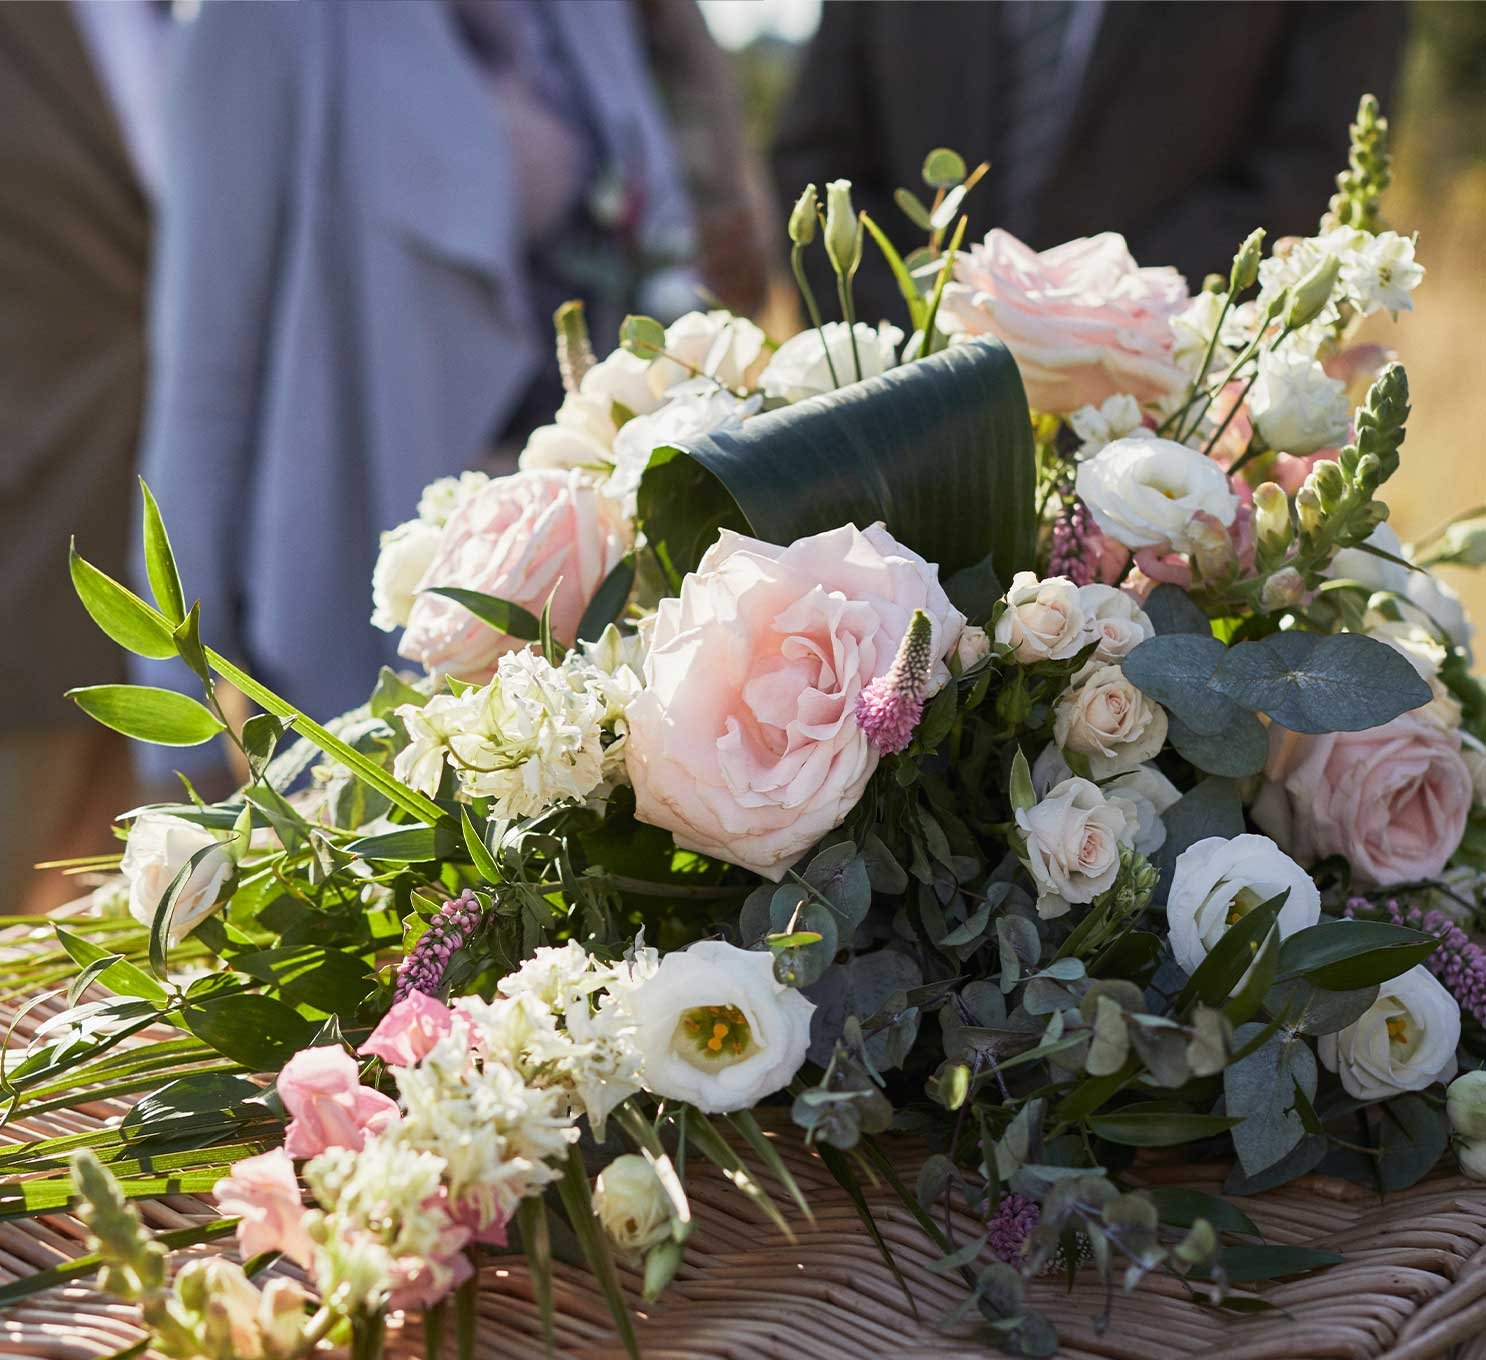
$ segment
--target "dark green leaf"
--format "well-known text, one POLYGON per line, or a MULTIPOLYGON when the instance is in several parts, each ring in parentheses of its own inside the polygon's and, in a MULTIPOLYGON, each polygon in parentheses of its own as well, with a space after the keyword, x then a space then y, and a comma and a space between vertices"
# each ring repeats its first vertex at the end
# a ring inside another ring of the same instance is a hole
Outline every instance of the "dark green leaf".
POLYGON ((1182 1111, 1150 1110, 1141 1105, 1134 1105, 1111 1114, 1093 1116, 1087 1121, 1092 1133, 1106 1141, 1134 1147, 1169 1147, 1210 1137, 1228 1130, 1239 1122, 1238 1118, 1182 1111))
POLYGON ((1224 1248, 1221 1263, 1230 1283, 1241 1284, 1296 1275, 1341 1263, 1345 1258, 1339 1253, 1297 1246, 1256 1244, 1234 1244, 1224 1248))
POLYGON ((1003 581, 1032 563, 1035 526, 1033 495, 1035 476, 1030 422, 1018 372, 1008 352, 997 343, 981 339, 749 421, 738 430, 705 435, 680 455, 665 449, 653 456, 640 490, 641 515, 652 541, 665 544, 674 570, 693 568, 698 540, 696 525, 727 523, 731 501, 757 536, 777 545, 852 523, 865 527, 881 519, 894 537, 938 563, 946 577, 991 555, 995 571, 1003 581), (675 463, 695 463, 712 474, 717 483, 693 482, 690 495, 659 495, 651 480, 673 475, 675 463))
POLYGON ((379 673, 377 682, 369 701, 369 710, 372 717, 387 719, 398 706, 409 705, 423 708, 431 697, 410 685, 389 667, 383 666, 379 673))
POLYGON ((173 637, 179 654, 196 676, 205 683, 210 683, 211 676, 209 666, 200 638, 200 604, 198 600, 192 606, 186 617, 173 631, 173 637))
POLYGON ((920 230, 927 232, 932 229, 929 210, 909 189, 900 188, 894 191, 894 201, 898 206, 920 230))
POLYGON ((359 839, 345 846, 347 853, 366 860, 396 863, 418 863, 451 857, 461 843, 455 833, 442 823, 436 826, 418 825, 359 839))
POLYGON ((310 1007, 322 1013, 348 1015, 358 1008, 372 989, 371 971, 364 959, 344 951, 306 943, 246 952, 232 956, 231 965, 234 970, 275 986, 289 1005, 310 1007))
POLYGON ((428 587, 424 593, 432 593, 449 599, 463 606, 483 622, 498 631, 525 641, 536 641, 540 632, 540 620, 521 606, 502 599, 475 591, 456 587, 428 587))
POLYGON ((1226 930, 1196 969, 1178 998, 1177 1007, 1179 1014, 1198 1003, 1216 1007, 1227 1001, 1255 961, 1256 950, 1268 937, 1289 894, 1289 888, 1244 914, 1240 920, 1226 930))
POLYGON ((1379 992, 1376 985, 1348 991, 1332 991, 1316 987, 1304 978, 1298 977, 1275 983, 1265 996, 1264 1007, 1272 1015, 1286 1017, 1286 1025, 1310 1036, 1319 1036, 1338 1032, 1354 1022, 1371 1007, 1379 992))
POLYGON ((992 562, 993 557, 989 554, 979 562, 960 569, 944 580, 944 588, 951 601, 974 624, 983 624, 989 619, 994 607, 1004 594, 1004 588, 992 562))
POLYGON ((545 1204, 539 1196, 527 1196, 518 1205, 517 1218, 522 1246, 531 1276, 534 1297, 542 1323, 545 1355, 552 1357, 554 1344, 553 1321, 553 1281, 550 1231, 545 1204))
POLYGON ((1246 778, 1259 772, 1264 766, 1268 752, 1268 738, 1264 727, 1254 715, 1235 708, 1230 725, 1219 733, 1208 735, 1195 732, 1178 716, 1170 714, 1168 732, 1170 743, 1183 758, 1205 773, 1230 778, 1246 778))
POLYGON ((1292 731, 1311 734, 1370 729, 1431 701, 1431 691, 1409 660, 1391 646, 1357 632, 1327 635, 1293 631, 1277 633, 1260 641, 1241 643, 1227 650, 1212 673, 1211 686, 1247 708, 1262 712, 1292 731))
POLYGON ((607 575, 585 608, 577 629, 577 641, 596 641, 607 626, 619 618, 629 598, 637 574, 634 553, 624 555, 607 575))
POLYGON ((1157 585, 1147 598, 1143 607, 1158 635, 1185 633, 1207 636, 1211 635, 1211 624, 1203 610, 1195 604, 1184 590, 1174 584, 1164 583, 1157 585))
POLYGON ((500 870, 482 835, 475 826, 468 807, 461 807, 461 820, 464 843, 477 872, 486 882, 498 882, 500 878, 500 870))
POLYGON ((98 983, 116 994, 137 997, 162 1004, 167 1001, 167 993, 159 983, 140 968, 55 923, 53 929, 59 941, 77 964, 85 967, 107 958, 115 960, 95 978, 98 983))
POLYGON ((198 867, 209 857, 219 854, 223 850, 220 842, 203 846, 191 854, 173 878, 157 904, 150 928, 148 955, 151 969, 162 982, 169 982, 167 963, 174 915, 180 899, 198 867))
POLYGON ((1313 985, 1333 991, 1348 991, 1369 987, 1396 977, 1428 958, 1439 946, 1438 936, 1382 921, 1340 920, 1323 922, 1295 933, 1283 942, 1280 955, 1280 981, 1305 976, 1313 985))
POLYGON ((587 1175, 578 1148, 571 1146, 558 1187, 568 1220, 582 1247, 590 1269, 602 1289, 629 1360, 640 1360, 640 1354, 627 1304, 606 1238, 594 1214, 587 1175))
POLYGON ((1381 1155, 1378 1161, 1379 1189, 1389 1193, 1407 1190, 1431 1171, 1445 1151, 1449 1140, 1449 1125, 1444 1113, 1417 1094, 1406 1094, 1394 1098, 1383 1106, 1378 1134, 1381 1155))
POLYGON ((129 651, 149 659, 166 659, 177 655, 171 628, 140 598, 89 563, 78 554, 74 543, 69 550, 69 570, 74 588, 87 611, 102 631, 117 644, 129 651))
POLYGON ((184 1005, 180 1013, 183 1024, 188 1030, 225 1057, 254 1072, 277 1072, 293 1054, 314 1042, 317 1026, 303 1018, 283 1002, 258 994, 235 994, 184 1005))
POLYGON ((112 684, 69 690, 66 696, 101 724, 136 740, 168 746, 194 746, 206 742, 223 730, 223 724, 201 704, 174 691, 142 686, 112 684))
POLYGON ((1198 1218, 1206 1219, 1217 1231, 1239 1233, 1259 1237, 1263 1235, 1250 1218, 1235 1206, 1217 1196, 1174 1186, 1159 1186, 1145 1191, 1156 1207, 1161 1222, 1173 1227, 1190 1228, 1198 1218))

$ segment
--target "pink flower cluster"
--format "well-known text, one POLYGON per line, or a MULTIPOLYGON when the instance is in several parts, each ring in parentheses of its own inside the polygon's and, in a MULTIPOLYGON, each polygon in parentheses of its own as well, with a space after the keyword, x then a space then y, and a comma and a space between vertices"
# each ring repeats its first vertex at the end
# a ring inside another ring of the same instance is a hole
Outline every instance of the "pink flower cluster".
POLYGON ((301 1050, 284 1067, 277 1078, 277 1091, 290 1118, 283 1148, 293 1159, 308 1159, 334 1146, 360 1150, 370 1136, 376 1135, 401 1118, 396 1102, 387 1095, 360 1084, 355 1060, 341 1047, 332 1045, 301 1050))
POLYGON ((1080 586, 1096 583, 1113 584, 1117 582, 1129 557, 1128 550, 1102 535, 1092 515, 1082 500, 1075 498, 1052 525, 1048 577, 1064 576, 1080 586))
MULTIPOLYGON (((1381 905, 1392 923, 1412 927, 1440 937, 1440 947, 1425 960, 1426 965, 1457 1001, 1464 1012, 1470 1015, 1481 1025, 1486 1025, 1486 951, 1472 941, 1466 931, 1439 910, 1425 911, 1413 904, 1405 910, 1396 899, 1389 899, 1381 905)), ((1377 910, 1367 898, 1355 897, 1349 900, 1345 912, 1347 917, 1376 915, 1377 910)))
POLYGON ((1024 1261, 1027 1240, 1040 1221, 1040 1206, 1029 1197, 1013 1192, 1003 1193, 995 1214, 987 1221, 988 1249, 993 1256, 1004 1263, 1020 1268, 1024 1261))
POLYGON ((398 967, 395 986, 395 1000, 402 1000, 414 991, 435 997, 441 989, 450 958, 469 941, 481 920, 483 909, 473 890, 467 888, 459 897, 445 903, 431 921, 427 930, 398 967))

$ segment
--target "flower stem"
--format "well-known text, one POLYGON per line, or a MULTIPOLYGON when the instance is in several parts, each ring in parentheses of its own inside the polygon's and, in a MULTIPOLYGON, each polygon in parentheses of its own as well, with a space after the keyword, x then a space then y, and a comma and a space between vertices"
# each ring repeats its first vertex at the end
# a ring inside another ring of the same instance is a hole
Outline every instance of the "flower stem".
POLYGON ((820 311, 803 266, 803 246, 795 245, 791 252, 791 265, 795 280, 800 291, 813 325, 820 337, 823 351, 834 388, 841 386, 830 351, 825 339, 820 311))

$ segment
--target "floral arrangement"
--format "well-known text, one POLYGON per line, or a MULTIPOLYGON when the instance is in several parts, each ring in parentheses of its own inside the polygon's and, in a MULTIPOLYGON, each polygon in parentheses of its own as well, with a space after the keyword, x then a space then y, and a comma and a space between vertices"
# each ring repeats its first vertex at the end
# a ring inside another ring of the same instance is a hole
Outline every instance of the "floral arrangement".
POLYGON ((685 1264, 688 1168, 709 1160, 787 1231, 765 1176, 811 1213, 754 1112, 775 1100, 873 1225, 860 1178, 889 1183, 967 1286, 950 1319, 1011 1354, 1051 1355, 1057 1340, 1022 1285, 1057 1262, 1131 1287, 1161 1271, 1216 1307, 1263 1308, 1256 1282, 1326 1266, 1334 1256, 1260 1242, 1235 1199, 1318 1169, 1395 1191, 1426 1175, 1454 1141, 1465 1172, 1486 1175, 1486 1075, 1486 1033, 1486 962, 1473 942, 1486 849, 1486 696, 1470 675, 1470 623, 1431 565, 1486 561, 1482 523, 1464 515, 1410 551, 1389 531, 1379 490, 1398 468, 1409 403, 1403 368, 1352 336, 1365 317, 1408 309, 1422 276, 1413 239, 1383 227, 1387 122, 1364 100, 1339 188, 1315 236, 1266 244, 1257 230, 1198 292, 1105 234, 1037 254, 999 230, 964 250, 965 200, 982 174, 942 148, 924 163, 932 201, 898 195, 927 242, 902 256, 838 181, 794 207, 789 238, 812 326, 776 347, 750 321, 720 312, 626 320, 617 350, 597 360, 576 304, 555 318, 567 398, 509 476, 445 479, 381 542, 372 615, 416 670, 382 672, 367 704, 322 726, 205 646, 153 498, 144 502, 151 604, 73 555, 77 592, 99 626, 134 653, 188 662, 206 697, 115 685, 72 692, 98 720, 148 742, 232 741, 249 777, 232 799, 136 809, 90 908, 53 924, 68 1005, 2 1075, 10 1115, 104 1091, 143 1097, 116 1129, 7 1149, 15 1197, 35 1212, 80 1198, 107 1289, 136 1301, 168 1356, 302 1356, 329 1342, 378 1355, 390 1316, 421 1308, 434 1356, 456 1311, 461 1354, 472 1353, 474 1265, 487 1253, 524 1252, 551 1338, 553 1254, 582 1254, 637 1353, 615 1260, 637 1264, 654 1299, 685 1264), (158 1191, 161 1163, 177 1189, 213 1190, 224 1221, 164 1243, 143 1230, 129 1200, 158 1191), (1225 1195, 1142 1187, 1142 1150, 1174 1148, 1231 1164, 1225 1195), (857 321, 851 283, 869 237, 899 279, 907 326, 857 321), (167 1246, 232 1231, 244 1257, 168 1268, 167 1246), (822 246, 834 268, 841 320, 823 321, 800 261, 822 246), (905 1181, 880 1140, 912 1131, 931 1152, 905 1181), (235 728, 216 693, 225 680, 262 710, 235 728), (980 1219, 979 1236, 950 1236, 949 1197, 980 1219), (141 1048, 122 1041, 164 1021, 184 1037, 141 1048), (299 1267, 260 1289, 251 1277, 276 1255, 299 1267))

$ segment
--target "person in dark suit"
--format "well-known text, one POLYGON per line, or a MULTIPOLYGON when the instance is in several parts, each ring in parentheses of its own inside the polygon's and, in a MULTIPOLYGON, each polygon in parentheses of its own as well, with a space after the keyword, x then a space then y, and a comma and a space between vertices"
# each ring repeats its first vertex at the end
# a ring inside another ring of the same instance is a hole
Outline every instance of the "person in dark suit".
MULTIPOLYGON (((828 3, 775 136, 774 167, 780 198, 790 203, 806 183, 850 178, 856 203, 901 241, 917 234, 891 200, 899 185, 921 194, 924 153, 942 144, 992 168, 967 202, 975 234, 1000 225, 1038 250, 1100 230, 1120 231, 1140 264, 1177 266, 1195 289, 1208 271, 1225 271, 1238 244, 1254 226, 1265 226, 1271 238, 1313 231, 1347 153, 1347 128, 1361 94, 1371 91, 1388 105, 1406 30, 1406 6, 1381 0, 1371 3, 1147 3, 1142 0, 1003 0, 999 3, 838 3, 828 3)), ((859 316, 896 316, 901 305, 891 278, 869 245, 857 282, 859 316)))
POLYGON ((150 103, 163 73, 156 62, 170 25, 168 9, 130 0, 92 10, 71 4, 0 4, 0 297, 0 670, 0 911, 18 911, 77 893, 64 878, 37 879, 29 867, 37 860, 108 849, 110 819, 131 802, 125 740, 95 725, 62 696, 72 686, 124 680, 120 650, 87 618, 68 581, 69 535, 90 560, 120 579, 126 573, 134 461, 145 388, 145 299, 151 236, 150 185, 158 132, 150 103))

